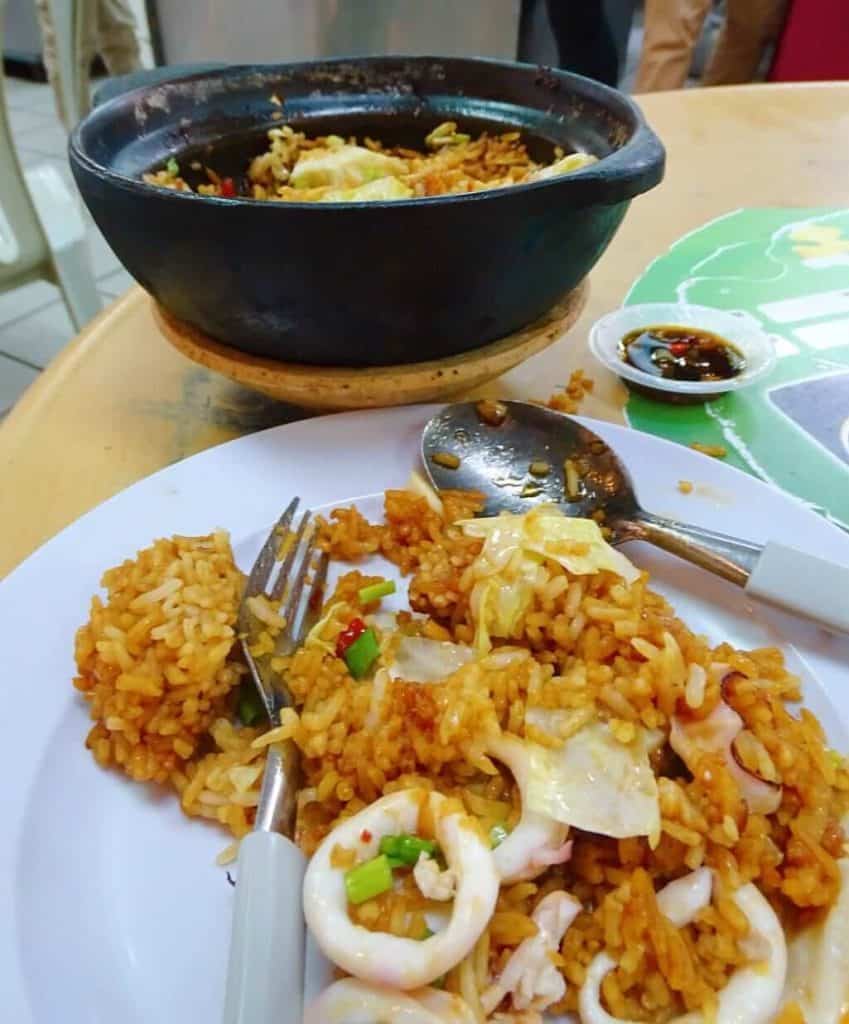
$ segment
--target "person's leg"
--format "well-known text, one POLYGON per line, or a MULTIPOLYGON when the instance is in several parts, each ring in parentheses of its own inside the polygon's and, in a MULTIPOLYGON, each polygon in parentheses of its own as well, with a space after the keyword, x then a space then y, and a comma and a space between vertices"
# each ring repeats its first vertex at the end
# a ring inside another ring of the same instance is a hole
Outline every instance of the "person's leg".
POLYGON ((743 83, 752 81, 758 69, 766 45, 778 37, 786 10, 786 0, 726 0, 726 16, 714 49, 703 76, 703 85, 719 85, 743 83))
POLYGON ((64 122, 65 117, 61 94, 62 84, 58 66, 55 32, 49 0, 35 0, 35 9, 38 20, 42 42, 42 58, 53 93, 59 119, 64 122))
POLYGON ((601 0, 546 0, 548 18, 558 49, 560 67, 615 86, 619 76, 618 57, 614 40, 605 16, 601 0))
POLYGON ((521 0, 520 9, 517 45, 517 61, 529 61, 533 58, 528 54, 531 44, 535 8, 540 0, 521 0))
POLYGON ((680 88, 685 84, 692 60, 693 51, 710 7, 711 0, 645 0, 644 15, 644 35, 643 46, 634 89, 636 93, 680 88))
POLYGON ((98 49, 111 75, 120 75, 138 70, 141 66, 141 57, 134 15, 125 0, 97 0, 97 27, 98 49))
MULTIPOLYGON (((79 98, 69 111, 67 102, 73 98, 67 95, 65 90, 75 88, 75 82, 65 82, 61 72, 56 33, 53 17, 51 0, 34 0, 42 38, 42 56, 53 93, 59 118, 67 129, 73 126, 69 123, 76 115, 71 112, 79 107, 79 98)), ((86 22, 82 32, 80 51, 74 54, 71 46, 71 53, 78 63, 78 87, 83 90, 88 84, 88 69, 94 54, 95 27, 91 15, 93 5, 87 2, 82 9, 86 22)))

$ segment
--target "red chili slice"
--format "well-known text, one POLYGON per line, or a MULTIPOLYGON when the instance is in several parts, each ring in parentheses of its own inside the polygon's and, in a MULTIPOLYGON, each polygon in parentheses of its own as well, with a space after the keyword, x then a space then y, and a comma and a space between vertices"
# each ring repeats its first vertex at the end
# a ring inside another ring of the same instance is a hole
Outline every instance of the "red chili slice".
POLYGON ((365 828, 360 834, 360 838, 363 843, 370 843, 373 837, 371 832, 365 828))
POLYGON ((236 193, 235 185, 233 179, 230 177, 226 177, 221 180, 220 187, 221 197, 235 197, 236 193))
POLYGON ((678 357, 685 355, 690 347, 688 342, 684 341, 677 341, 669 344, 669 350, 673 356, 678 357))
POLYGON ((339 634, 337 639, 336 652, 337 657, 343 657, 345 652, 354 642, 367 628, 363 620, 359 618, 356 618, 351 621, 343 632, 339 634))

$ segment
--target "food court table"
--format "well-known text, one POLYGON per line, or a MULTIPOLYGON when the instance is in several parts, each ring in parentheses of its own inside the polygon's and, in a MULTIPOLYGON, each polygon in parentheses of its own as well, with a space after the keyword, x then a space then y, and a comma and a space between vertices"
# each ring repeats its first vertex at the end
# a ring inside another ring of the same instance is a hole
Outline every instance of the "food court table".
MULTIPOLYGON (((155 328, 148 297, 135 287, 105 310, 50 366, 21 399, 0 428, 0 577, 8 572, 39 545, 90 508, 148 474, 216 443, 305 415, 303 411, 274 403, 197 367, 172 349, 155 328)), ((480 392, 514 398, 545 397, 576 368, 584 368, 596 381, 596 389, 581 408, 588 415, 621 421, 624 392, 615 379, 592 364, 585 344, 589 325, 602 313, 620 304, 630 285, 651 260, 682 235, 714 217, 741 206, 849 206, 849 82, 797 85, 758 85, 654 94, 641 100, 648 119, 668 149, 667 177, 661 186, 634 202, 619 233, 591 275, 591 296, 582 318, 562 340, 480 392)))

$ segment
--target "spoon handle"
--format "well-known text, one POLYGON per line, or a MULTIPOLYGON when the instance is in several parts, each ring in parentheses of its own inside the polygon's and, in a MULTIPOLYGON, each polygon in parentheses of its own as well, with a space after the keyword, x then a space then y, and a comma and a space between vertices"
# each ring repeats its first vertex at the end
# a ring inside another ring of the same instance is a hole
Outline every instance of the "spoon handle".
POLYGON ((683 523, 641 510, 627 525, 623 524, 623 538, 643 540, 686 560, 731 582, 741 586, 745 585, 763 550, 760 545, 740 540, 724 534, 683 523))
POLYGON ((646 541, 740 586, 751 596, 788 612, 811 620, 834 632, 849 633, 849 566, 838 565, 772 541, 763 546, 641 511, 633 519, 619 525, 622 539, 646 541))

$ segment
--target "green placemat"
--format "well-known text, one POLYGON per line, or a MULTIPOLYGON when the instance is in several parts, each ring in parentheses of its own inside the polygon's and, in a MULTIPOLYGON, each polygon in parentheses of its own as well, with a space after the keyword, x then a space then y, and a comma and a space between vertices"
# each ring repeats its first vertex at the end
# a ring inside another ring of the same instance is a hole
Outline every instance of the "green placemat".
POLYGON ((736 311, 756 319, 776 340, 778 361, 769 378, 745 390, 703 405, 674 406, 631 393, 624 412, 633 427, 686 444, 697 442, 726 446, 729 463, 793 493, 843 527, 849 529, 849 209, 738 209, 685 236, 648 267, 629 292, 625 304, 664 301, 685 301, 736 311))

